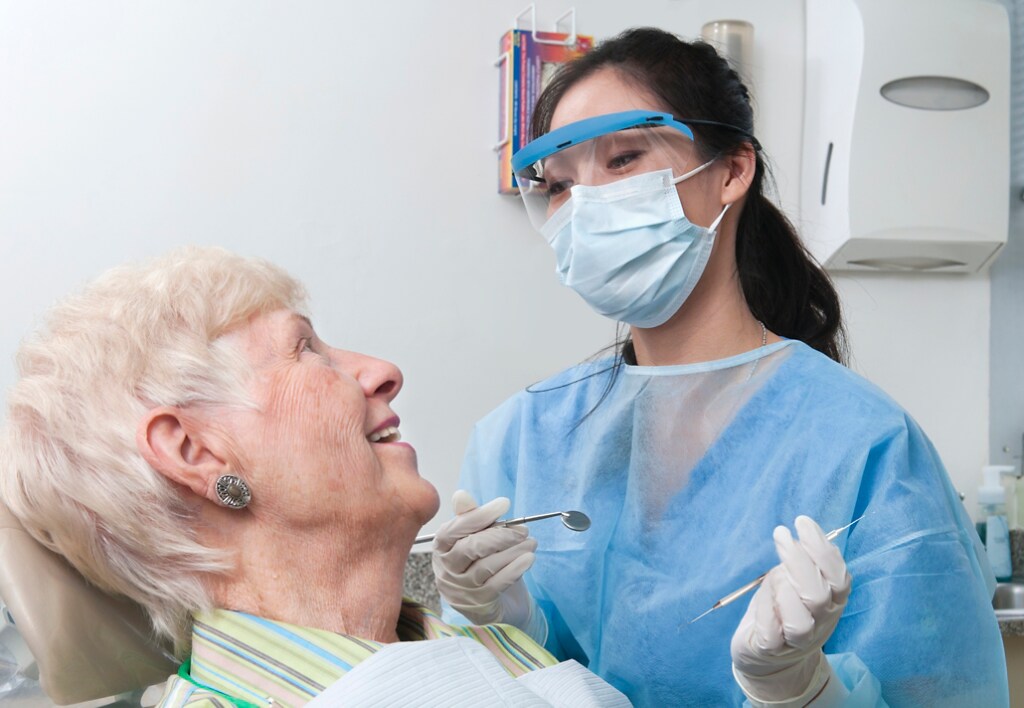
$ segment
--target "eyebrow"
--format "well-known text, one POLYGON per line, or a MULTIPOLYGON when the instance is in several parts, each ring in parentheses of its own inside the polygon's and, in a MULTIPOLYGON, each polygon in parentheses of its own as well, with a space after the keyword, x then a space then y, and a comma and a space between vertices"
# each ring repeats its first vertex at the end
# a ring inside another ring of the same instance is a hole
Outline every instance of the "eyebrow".
POLYGON ((311 321, 307 316, 293 312, 289 319, 289 326, 287 336, 290 341, 294 338, 304 336, 302 332, 304 324, 315 336, 315 330, 311 321))

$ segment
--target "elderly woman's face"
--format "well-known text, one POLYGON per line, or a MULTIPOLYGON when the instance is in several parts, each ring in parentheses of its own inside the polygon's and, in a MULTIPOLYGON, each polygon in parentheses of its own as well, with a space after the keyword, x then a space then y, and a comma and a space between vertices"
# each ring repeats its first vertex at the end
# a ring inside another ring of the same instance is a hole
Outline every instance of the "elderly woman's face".
POLYGON ((399 419, 389 405, 402 387, 402 373, 390 363, 364 355, 332 348, 319 339, 307 319, 285 309, 258 316, 234 335, 256 373, 253 391, 259 410, 232 410, 224 424, 237 444, 236 463, 253 488, 252 513, 269 512, 297 527, 333 520, 343 523, 376 524, 403 521, 412 526, 423 525, 436 513, 439 503, 435 487, 418 475, 415 449, 398 439, 399 419))

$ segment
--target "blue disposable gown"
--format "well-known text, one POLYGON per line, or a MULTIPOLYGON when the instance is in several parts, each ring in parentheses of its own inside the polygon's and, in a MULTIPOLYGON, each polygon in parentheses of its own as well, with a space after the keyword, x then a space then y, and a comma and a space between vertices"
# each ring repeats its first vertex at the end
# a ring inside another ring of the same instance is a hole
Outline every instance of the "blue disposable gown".
POLYGON ((908 414, 874 386, 800 342, 786 341, 728 359, 693 365, 655 367, 621 366, 614 375, 608 360, 577 366, 512 397, 477 425, 467 451, 461 485, 480 499, 509 496, 514 516, 566 509, 581 509, 594 521, 589 531, 575 534, 554 520, 530 526, 540 545, 526 583, 549 621, 548 647, 559 656, 583 662, 642 706, 743 704, 744 698, 731 676, 730 640, 749 602, 749 595, 693 624, 687 623, 720 598, 777 564, 771 529, 806 513, 828 531, 867 513, 867 517, 837 539, 854 580, 847 609, 824 650, 850 695, 846 705, 1007 706, 1007 679, 1000 633, 990 602, 994 582, 973 527, 932 445, 908 414))

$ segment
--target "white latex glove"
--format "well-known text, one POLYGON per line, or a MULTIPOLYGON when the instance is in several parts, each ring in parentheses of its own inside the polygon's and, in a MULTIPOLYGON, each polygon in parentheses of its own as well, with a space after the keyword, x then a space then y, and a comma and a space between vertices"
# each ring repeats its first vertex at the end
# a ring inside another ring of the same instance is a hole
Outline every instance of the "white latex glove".
POLYGON ((499 497, 480 507, 468 492, 459 489, 452 498, 456 516, 439 529, 434 540, 432 563, 439 592, 452 607, 477 625, 500 622, 514 625, 527 632, 543 644, 547 631, 546 622, 522 580, 523 575, 533 564, 537 542, 529 536, 525 525, 506 527, 492 525, 511 507, 509 498, 499 497))
POLYGON ((830 679, 831 670, 821 649, 834 630, 843 612, 851 587, 851 578, 838 548, 829 541, 820 527, 810 517, 800 516, 794 521, 800 540, 795 541, 785 526, 776 526, 773 536, 781 563, 771 570, 755 594, 732 639, 731 648, 734 676, 752 703, 782 703, 812 700, 830 679))

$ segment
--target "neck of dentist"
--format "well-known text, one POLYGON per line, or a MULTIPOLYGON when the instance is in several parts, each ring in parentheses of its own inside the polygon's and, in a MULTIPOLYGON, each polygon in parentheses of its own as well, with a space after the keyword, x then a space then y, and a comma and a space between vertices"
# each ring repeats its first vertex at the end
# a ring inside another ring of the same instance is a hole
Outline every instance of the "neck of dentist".
POLYGON ((207 528, 222 529, 217 545, 236 549, 235 570, 223 575, 211 576, 208 582, 215 607, 244 612, 271 620, 326 630, 384 643, 398 642, 397 625, 401 606, 404 568, 418 525, 397 525, 385 530, 366 528, 342 521, 329 527, 296 529, 283 527, 271 519, 251 518, 244 523, 237 511, 217 508, 213 514, 237 515, 225 525, 211 523, 207 528))
MULTIPOLYGON (((717 360, 746 352, 761 346, 762 336, 761 324, 750 312, 740 283, 735 256, 736 234, 742 203, 736 203, 725 215, 719 225, 712 252, 705 270, 693 291, 677 312, 665 324, 650 328, 630 327, 638 366, 654 366, 689 364, 717 360)), ((767 343, 777 342, 781 338, 770 332, 767 336, 767 343)))

